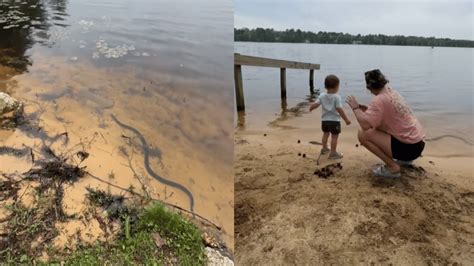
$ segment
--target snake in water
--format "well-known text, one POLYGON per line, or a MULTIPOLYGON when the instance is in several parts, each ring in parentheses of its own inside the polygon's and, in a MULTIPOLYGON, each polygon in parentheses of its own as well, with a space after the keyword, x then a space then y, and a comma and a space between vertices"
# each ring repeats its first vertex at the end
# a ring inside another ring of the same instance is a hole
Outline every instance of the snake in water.
POLYGON ((433 141, 436 141, 445 138, 452 138, 457 139, 469 145, 473 146, 473 143, 472 143, 461 137, 453 135, 447 134, 445 135, 443 135, 436 137, 426 139, 424 140, 429 142, 433 141))
POLYGON ((151 167, 149 162, 150 152, 149 147, 144 136, 136 129, 119 121, 114 115, 111 115, 112 118, 119 126, 132 132, 138 137, 142 145, 142 149, 144 154, 144 165, 147 173, 158 181, 164 184, 172 187, 177 189, 181 191, 188 196, 190 203, 190 209, 193 213, 194 205, 194 199, 192 194, 187 188, 182 185, 178 183, 165 178, 155 173, 151 167))

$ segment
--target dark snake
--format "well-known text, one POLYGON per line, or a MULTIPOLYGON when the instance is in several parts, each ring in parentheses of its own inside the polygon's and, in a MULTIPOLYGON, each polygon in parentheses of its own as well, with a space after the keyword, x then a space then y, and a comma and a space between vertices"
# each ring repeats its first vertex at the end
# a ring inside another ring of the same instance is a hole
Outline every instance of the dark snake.
POLYGON ((437 137, 425 139, 425 141, 430 142, 439 140, 445 138, 452 138, 457 139, 469 145, 473 146, 473 143, 472 143, 461 137, 453 135, 447 134, 446 135, 442 135, 437 137))
POLYGON ((194 199, 192 194, 187 188, 180 184, 170 180, 164 178, 154 172, 150 166, 149 158, 150 154, 149 147, 144 136, 136 129, 119 121, 114 115, 111 115, 112 118, 119 126, 132 132, 139 138, 142 145, 144 156, 144 165, 146 170, 148 174, 160 182, 164 184, 175 188, 181 191, 189 197, 190 203, 190 209, 193 213, 194 205, 194 199))
MULTIPOLYGON (((463 138, 455 135, 454 135, 447 134, 443 135, 431 138, 427 138, 423 141, 430 142, 437 141, 446 138, 451 138, 456 139, 465 143, 469 145, 473 146, 474 144, 463 138)), ((309 141, 310 144, 317 145, 322 145, 322 143, 317 141, 309 141)))

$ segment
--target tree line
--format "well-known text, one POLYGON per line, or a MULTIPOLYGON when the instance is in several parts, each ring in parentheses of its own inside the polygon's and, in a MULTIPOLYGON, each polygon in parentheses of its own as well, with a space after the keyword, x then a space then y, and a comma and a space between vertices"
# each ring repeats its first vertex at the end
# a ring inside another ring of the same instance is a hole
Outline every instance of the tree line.
POLYGON ((272 42, 295 43, 313 43, 336 44, 360 44, 383 45, 425 46, 463 47, 474 47, 474 41, 470 40, 458 40, 446 38, 425 37, 413 36, 374 34, 363 35, 359 34, 355 35, 339 32, 330 32, 320 31, 316 33, 309 31, 302 31, 299 29, 288 29, 284 31, 278 31, 268 28, 257 28, 253 29, 243 28, 240 29, 234 28, 234 40, 241 42, 272 42))

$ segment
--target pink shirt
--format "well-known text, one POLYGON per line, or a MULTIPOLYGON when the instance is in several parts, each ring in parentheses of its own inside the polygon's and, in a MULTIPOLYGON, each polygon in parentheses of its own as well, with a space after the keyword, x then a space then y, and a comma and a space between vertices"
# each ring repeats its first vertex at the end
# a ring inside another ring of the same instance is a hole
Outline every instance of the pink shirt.
POLYGON ((387 86, 385 90, 379 94, 375 96, 364 113, 364 118, 369 122, 372 127, 386 132, 404 143, 413 144, 423 140, 425 136, 424 130, 418 120, 414 115, 411 109, 407 104, 402 96, 396 91, 387 86))

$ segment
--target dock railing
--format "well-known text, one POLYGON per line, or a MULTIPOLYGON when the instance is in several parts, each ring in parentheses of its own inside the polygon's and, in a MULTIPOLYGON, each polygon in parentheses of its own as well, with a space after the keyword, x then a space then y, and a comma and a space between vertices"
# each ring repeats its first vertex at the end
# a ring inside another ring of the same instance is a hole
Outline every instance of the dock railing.
POLYGON ((313 92, 314 90, 314 70, 320 70, 320 64, 305 63, 301 62, 273 59, 251 56, 243 55, 236 53, 234 55, 234 74, 236 97, 236 103, 237 111, 244 111, 245 109, 242 74, 242 66, 245 65, 250 66, 265 67, 280 68, 280 76, 281 98, 286 98, 286 69, 296 69, 309 70, 309 81, 310 91, 313 92))

